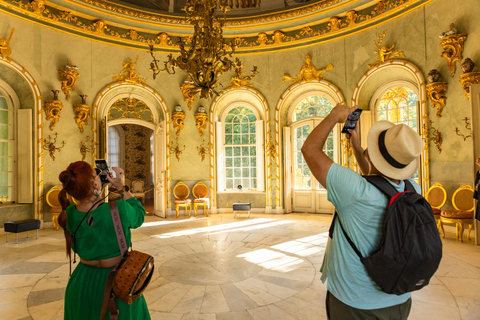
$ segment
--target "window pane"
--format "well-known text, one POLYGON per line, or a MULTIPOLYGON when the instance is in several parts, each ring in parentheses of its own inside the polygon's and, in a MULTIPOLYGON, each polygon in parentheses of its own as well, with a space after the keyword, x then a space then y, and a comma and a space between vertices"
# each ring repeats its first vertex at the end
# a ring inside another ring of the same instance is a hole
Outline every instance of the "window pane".
POLYGON ((231 147, 225 147, 225 152, 226 156, 232 156, 233 152, 233 148, 231 147))
POLYGON ((234 135, 233 144, 238 145, 242 144, 241 143, 241 136, 237 134, 238 135, 234 135))
POLYGON ((234 159, 234 167, 241 167, 241 158, 239 157, 235 158, 234 159))
POLYGON ((226 136, 225 134, 225 144, 233 144, 232 134, 231 136, 231 134, 227 134, 226 136))
POLYGON ((231 157, 227 157, 226 160, 225 164, 227 168, 228 167, 232 167, 233 165, 233 159, 231 157))
POLYGON ((234 147, 234 156, 237 157, 241 155, 241 148, 239 147, 234 147))
POLYGON ((249 134, 242 134, 242 144, 249 144, 249 134))
POLYGON ((248 167, 249 165, 249 160, 251 160, 247 157, 242 157, 242 167, 248 167))
POLYGON ((233 132, 233 128, 232 124, 226 124, 225 127, 225 133, 231 133, 233 132))
POLYGON ((234 188, 233 181, 233 179, 226 179, 226 189, 230 189, 230 190, 234 188))
POLYGON ((227 168, 226 171, 226 177, 229 178, 233 178, 233 169, 231 169, 227 168))

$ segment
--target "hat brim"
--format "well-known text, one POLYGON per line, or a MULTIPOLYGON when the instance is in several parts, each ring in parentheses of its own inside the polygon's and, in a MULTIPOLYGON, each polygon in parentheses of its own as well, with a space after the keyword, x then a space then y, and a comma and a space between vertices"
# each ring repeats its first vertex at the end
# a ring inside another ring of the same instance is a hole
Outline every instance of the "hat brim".
POLYGON ((378 121, 373 124, 368 133, 367 139, 368 155, 372 163, 378 171, 387 177, 393 179, 402 180, 410 178, 416 172, 418 167, 419 159, 416 159, 409 164, 405 167, 400 169, 394 167, 387 162, 384 158, 379 149, 378 138, 380 133, 396 125, 390 121, 378 121))

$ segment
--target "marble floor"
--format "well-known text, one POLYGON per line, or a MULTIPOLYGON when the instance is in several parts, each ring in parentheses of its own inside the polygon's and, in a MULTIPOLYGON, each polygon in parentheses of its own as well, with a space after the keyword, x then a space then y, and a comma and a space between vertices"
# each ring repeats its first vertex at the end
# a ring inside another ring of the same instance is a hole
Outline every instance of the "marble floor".
MULTIPOLYGON (((235 219, 231 214, 213 214, 208 217, 160 219, 154 216, 147 216, 146 221, 142 227, 133 231, 134 249, 147 252, 155 257, 155 277, 144 294, 153 319, 226 319, 230 320, 259 319, 263 320, 314 319, 326 319, 324 304, 326 285, 321 283, 319 270, 323 257, 331 215, 316 214, 290 214, 286 215, 252 214, 249 219, 241 214, 235 219)), ((63 319, 63 295, 68 278, 69 266, 65 256, 63 232, 45 229, 39 231, 39 240, 35 239, 34 232, 26 239, 26 233, 19 234, 19 243, 15 244, 14 235, 7 244, 3 233, 0 237, 0 319, 29 319, 42 320, 63 319)), ((444 255, 440 266, 429 286, 413 294, 413 302, 410 320, 446 319, 450 320, 461 319, 467 320, 480 319, 480 246, 455 241, 455 235, 448 230, 444 241, 444 255)))

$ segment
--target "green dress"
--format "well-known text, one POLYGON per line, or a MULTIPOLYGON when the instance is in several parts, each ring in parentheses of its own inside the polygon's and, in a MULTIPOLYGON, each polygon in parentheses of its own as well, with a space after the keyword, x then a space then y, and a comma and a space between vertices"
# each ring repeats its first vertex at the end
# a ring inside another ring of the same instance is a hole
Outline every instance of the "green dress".
MULTIPOLYGON (((79 262, 70 278, 65 292, 64 319, 73 320, 81 319, 86 320, 99 319, 103 300, 105 286, 108 275, 113 268, 102 268, 85 265, 79 262)), ((120 251, 108 202, 91 211, 93 222, 92 227, 87 224, 87 217, 81 224, 72 243, 72 248, 83 260, 97 260, 110 258, 120 255, 120 251)), ((131 233, 129 228, 136 228, 142 225, 146 212, 140 202, 134 198, 116 201, 128 247, 131 243, 131 233)), ((143 295, 129 305, 116 298, 116 304, 119 311, 119 320, 134 319, 148 320, 150 317, 146 302, 143 295)), ((77 210, 73 204, 67 208, 67 230, 73 235, 86 213, 77 210)), ((111 319, 108 311, 104 319, 111 319)))

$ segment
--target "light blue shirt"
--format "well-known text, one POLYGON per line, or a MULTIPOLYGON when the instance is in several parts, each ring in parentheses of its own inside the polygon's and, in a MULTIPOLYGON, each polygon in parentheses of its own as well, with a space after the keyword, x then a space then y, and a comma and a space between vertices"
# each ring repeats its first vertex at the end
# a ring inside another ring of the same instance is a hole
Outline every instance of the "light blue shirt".
MULTIPOLYGON (((383 236, 383 219, 388 200, 385 195, 356 172, 334 163, 329 169, 326 180, 328 195, 328 200, 332 202, 336 209, 344 229, 356 245, 363 257, 369 256, 378 248, 383 236)), ((335 227, 333 238, 328 240, 325 256, 321 269, 323 282, 328 279, 327 288, 334 296, 344 303, 355 308, 367 310, 383 308, 403 303, 409 299, 412 294, 408 293, 402 295, 388 294, 383 292, 368 275, 365 268, 356 254, 347 241, 337 220, 335 227)), ((406 184, 402 181, 398 185, 386 179, 400 192, 404 191, 406 184)), ((420 194, 420 187, 413 180, 409 180, 420 194)))

